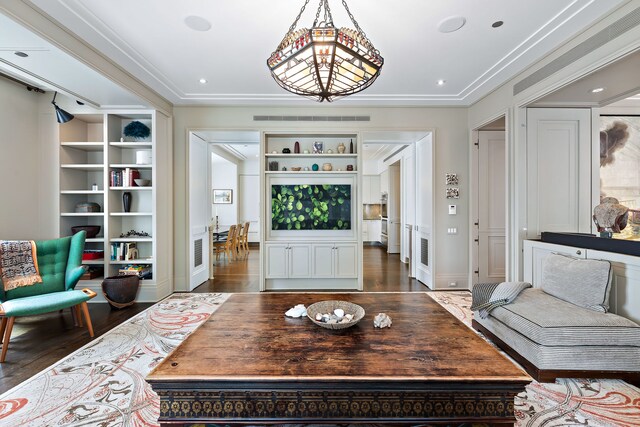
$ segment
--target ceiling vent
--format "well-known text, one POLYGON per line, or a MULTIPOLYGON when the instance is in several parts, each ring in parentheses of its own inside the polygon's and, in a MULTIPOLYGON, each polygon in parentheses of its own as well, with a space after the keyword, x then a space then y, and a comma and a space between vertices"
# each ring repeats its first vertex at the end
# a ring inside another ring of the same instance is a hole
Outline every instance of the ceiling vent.
POLYGON ((370 121, 370 116, 276 116, 260 115, 258 116, 253 116, 254 121, 285 121, 292 122, 290 121, 305 122, 366 122, 370 121))
POLYGON ((514 85, 513 93, 516 95, 560 70, 572 63, 630 30, 640 24, 640 6, 620 19, 571 49, 524 79, 514 85))

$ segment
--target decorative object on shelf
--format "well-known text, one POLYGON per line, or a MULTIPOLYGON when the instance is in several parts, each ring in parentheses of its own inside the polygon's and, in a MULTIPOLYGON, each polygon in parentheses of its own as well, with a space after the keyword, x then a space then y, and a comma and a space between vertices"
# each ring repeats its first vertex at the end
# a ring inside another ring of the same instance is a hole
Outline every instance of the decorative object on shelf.
POLYGON ((104 279, 102 283, 102 288, 103 294, 108 303, 114 308, 119 309, 124 308, 133 304, 135 300, 139 287, 139 277, 135 274, 128 274, 126 275, 112 276, 104 279))
POLYGON ((134 237, 151 237, 147 232, 141 231, 140 232, 133 229, 126 233, 121 233, 119 237, 121 238, 134 237))
POLYGON ((300 12, 276 49, 267 60, 267 64, 275 81, 284 89, 295 94, 314 99, 319 102, 326 100, 331 102, 341 97, 362 91, 371 85, 379 75, 384 61, 380 53, 373 45, 350 12, 345 0, 342 3, 355 28, 335 28, 328 0, 320 0, 315 19, 310 29, 304 28, 296 29, 297 24, 309 0, 306 0, 300 12), (324 15, 320 14, 324 7, 324 15))
POLYGON ((213 192, 213 203, 216 204, 232 204, 232 190, 230 189, 214 189, 213 192))
POLYGON ((98 203, 92 202, 82 202, 75 205, 75 212, 78 213, 90 213, 101 212, 101 207, 98 203))
POLYGON ((92 191, 98 191, 98 185, 95 183, 93 183, 92 186, 92 191))
POLYGON ((365 310, 359 305, 347 301, 330 300, 314 303, 307 307, 307 317, 315 324, 324 328, 337 330, 351 327, 357 324, 365 315, 365 310), (342 321, 348 314, 351 319, 348 321, 342 321), (320 321, 315 317, 320 313, 320 321))
POLYGON ((319 169, 319 168, 318 164, 314 163, 312 166, 312 170, 314 171, 318 171, 319 169))
POLYGON ((282 171, 287 171, 287 169, 284 165, 282 168, 282 171))
POLYGON ((282 153, 285 154, 290 154, 291 152, 292 151, 288 148, 283 148, 282 153))
POLYGON ((294 171, 299 171, 303 168, 301 167, 292 167, 291 170, 294 171))
POLYGON ((143 179, 137 178, 138 179, 134 179, 134 182, 137 186, 142 187, 150 186, 151 180, 147 179, 143 179))
POLYGON ((139 165, 148 165, 152 164, 152 151, 150 150, 140 150, 136 151, 136 164, 139 165))
POLYGON ((272 171, 278 171, 279 169, 279 165, 277 161, 270 161, 269 164, 269 170, 272 171))
POLYGON ((100 231, 101 227, 100 225, 79 225, 75 226, 72 226, 71 229, 72 234, 76 234, 78 232, 83 230, 86 231, 86 238, 93 238, 97 236, 100 231))
POLYGON ((333 154, 333 150, 332 149, 328 149, 326 152, 326 154, 333 154))
POLYGON ((619 233, 626 228, 628 221, 629 209, 625 206, 619 203, 618 199, 611 197, 607 197, 602 199, 601 203, 594 208, 593 220, 601 237, 611 238, 613 233, 619 233))
POLYGON ((124 212, 130 212, 131 206, 132 196, 131 192, 125 191, 122 196, 123 202, 123 208, 124 212))
POLYGON ((325 171, 331 171, 332 169, 332 164, 330 163, 324 163, 322 168, 324 172, 325 171))
POLYGON ((459 189, 456 187, 452 187, 450 188, 446 188, 446 198, 449 199, 458 199, 459 197, 459 189))
POLYGON ((150 128, 141 122, 136 120, 131 122, 124 127, 123 132, 125 137, 133 138, 135 140, 140 140, 148 138, 150 136, 151 132, 150 128))
POLYGON ((304 166, 304 171, 309 171, 310 169, 307 165, 305 168, 304 166))
POLYGON ((54 105, 56 116, 57 122, 61 124, 67 123, 68 122, 74 119, 74 115, 69 113, 57 106, 55 100, 57 96, 57 91, 56 91, 52 100, 51 104, 54 105))
POLYGON ((383 313, 378 313, 380 314, 376 315, 373 321, 374 327, 379 328, 391 327, 392 323, 391 319, 387 314, 383 313))
POLYGON ((345 170, 349 171, 353 171, 354 169, 353 165, 347 165, 347 169, 345 170))
POLYGON ((300 145, 298 141, 296 141, 294 145, 294 153, 296 153, 296 154, 300 153, 300 145))
POLYGON ((323 152, 323 142, 314 142, 313 145, 313 153, 316 154, 322 154, 323 152))
POLYGON ((446 185, 450 185, 455 186, 459 184, 458 175, 455 173, 446 173, 446 185))
POLYGON ((273 154, 278 154, 276 150, 274 150, 270 153, 273 154))
POLYGON ((310 154, 309 150, 305 149, 303 153, 306 154, 310 154))
POLYGON ((350 143, 350 154, 353 154, 354 152, 354 148, 353 141, 351 138, 350 143))
POLYGON ((338 144, 337 148, 337 152, 340 154, 344 154, 344 153, 346 149, 345 145, 342 142, 338 144))

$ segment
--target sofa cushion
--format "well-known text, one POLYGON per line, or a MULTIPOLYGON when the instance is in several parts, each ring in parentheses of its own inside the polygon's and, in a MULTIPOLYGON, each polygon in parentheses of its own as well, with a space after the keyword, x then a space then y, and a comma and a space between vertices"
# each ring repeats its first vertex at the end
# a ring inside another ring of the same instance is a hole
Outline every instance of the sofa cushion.
POLYGON ((610 313, 602 313, 580 307, 554 297, 537 288, 531 288, 523 290, 513 303, 495 309, 490 313, 492 317, 535 343, 546 346, 586 346, 590 345, 607 346, 627 346, 640 347, 640 326, 629 319, 610 313))
POLYGON ((611 282, 611 267, 608 261, 601 260, 579 259, 557 254, 550 254, 545 261, 542 277, 541 286, 544 292, 573 304, 593 310, 604 312, 608 311, 608 305, 611 282))

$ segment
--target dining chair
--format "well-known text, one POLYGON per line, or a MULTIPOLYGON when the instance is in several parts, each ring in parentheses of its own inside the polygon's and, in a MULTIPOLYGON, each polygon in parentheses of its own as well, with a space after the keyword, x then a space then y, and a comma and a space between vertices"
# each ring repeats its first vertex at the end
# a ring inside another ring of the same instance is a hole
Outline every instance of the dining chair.
POLYGON ((242 243, 244 228, 242 223, 236 225, 236 236, 234 244, 235 248, 234 252, 238 258, 240 257, 241 253, 245 252, 244 251, 242 245, 242 243))
POLYGON ((244 223, 244 226, 242 235, 242 239, 241 244, 248 255, 248 251, 249 253, 248 237, 250 222, 248 221, 244 223))
POLYGON ((229 260, 233 259, 233 247, 237 229, 236 225, 230 225, 226 240, 218 241, 214 241, 212 245, 215 251, 216 255, 216 261, 220 259, 220 254, 224 254, 227 259, 229 260))

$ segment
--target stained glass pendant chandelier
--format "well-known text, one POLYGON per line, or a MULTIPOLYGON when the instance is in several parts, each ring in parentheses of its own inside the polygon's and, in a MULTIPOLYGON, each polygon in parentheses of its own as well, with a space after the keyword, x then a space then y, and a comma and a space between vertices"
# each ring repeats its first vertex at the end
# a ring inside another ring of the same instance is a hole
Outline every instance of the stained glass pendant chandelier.
POLYGON ((328 0, 320 0, 315 19, 311 29, 303 28, 296 30, 297 23, 310 0, 306 0, 295 20, 276 49, 267 61, 271 73, 276 82, 287 91, 310 98, 319 102, 326 100, 331 102, 339 98, 359 92, 370 86, 379 75, 384 61, 378 50, 373 45, 350 12, 345 0, 341 0, 355 28, 335 28, 328 0), (321 21, 321 13, 324 8, 324 14, 321 21))

